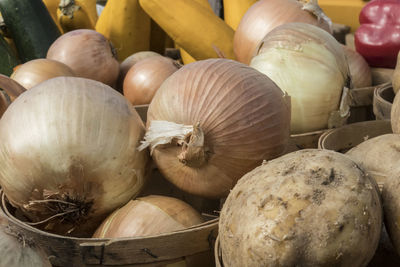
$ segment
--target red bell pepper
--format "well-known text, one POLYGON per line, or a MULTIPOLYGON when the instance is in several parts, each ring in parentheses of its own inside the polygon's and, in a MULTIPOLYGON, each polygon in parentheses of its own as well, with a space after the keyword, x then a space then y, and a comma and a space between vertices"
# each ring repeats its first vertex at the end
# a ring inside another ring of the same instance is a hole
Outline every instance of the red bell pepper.
POLYGON ((373 0, 364 6, 360 13, 359 18, 360 26, 355 33, 355 43, 356 51, 358 52, 364 57, 371 67, 394 68, 396 64, 397 55, 400 49, 400 0, 373 0))

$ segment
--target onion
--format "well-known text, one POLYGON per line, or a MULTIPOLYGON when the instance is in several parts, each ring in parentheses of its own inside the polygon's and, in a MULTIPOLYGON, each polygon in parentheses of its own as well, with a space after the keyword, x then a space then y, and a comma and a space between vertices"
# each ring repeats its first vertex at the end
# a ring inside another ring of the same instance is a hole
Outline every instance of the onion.
POLYGON ((346 55, 349 66, 350 72, 350 74, 352 78, 352 83, 354 88, 359 88, 368 87, 372 85, 372 77, 371 70, 368 64, 364 58, 356 51, 344 45, 342 45, 346 55))
POLYGON ((0 118, 2 115, 11 103, 17 97, 22 93, 26 91, 21 85, 7 76, 0 74, 0 118))
POLYGON ((258 165, 265 159, 269 159, 279 156, 284 152, 288 142, 290 115, 290 105, 284 94, 268 77, 245 65, 232 60, 222 59, 210 59, 192 63, 184 66, 169 77, 161 86, 154 97, 149 107, 147 119, 147 129, 145 140, 139 149, 150 146, 154 160, 161 173, 171 182, 181 189, 189 193, 212 198, 225 196, 241 176, 258 165))
POLYGON ((395 91, 396 95, 400 88, 400 52, 399 50, 399 54, 397 58, 397 63, 394 71, 392 77, 392 82, 394 93, 395 91))
POLYGON ((126 203, 142 189, 146 175, 146 164, 148 157, 146 151, 138 152, 137 146, 144 133, 144 126, 139 116, 130 103, 120 94, 108 86, 89 79, 70 77, 58 77, 46 81, 20 95, 7 109, 0 121, 0 183, 10 203, 18 208, 37 225, 50 232, 78 236, 91 236, 94 230, 110 212, 126 203))
POLYGON ((280 88, 291 96, 292 112, 291 129, 292 133, 302 133, 327 128, 331 119, 347 119, 348 112, 340 113, 338 118, 334 117, 332 112, 338 110, 343 88, 349 80, 349 67, 343 49, 333 36, 320 28, 307 23, 287 23, 276 28, 265 36, 258 50, 258 54, 252 59, 250 66, 264 73, 276 83, 280 88))
POLYGON ((32 244, 30 240, 23 237, 20 233, 16 233, 12 231, 7 222, 7 220, 0 211, 0 260, 1 258, 0 266, 9 267, 50 267, 52 266, 44 252, 39 248, 32 244))
POLYGON ((44 81, 55 77, 64 76, 75 76, 75 75, 71 68, 64 64, 60 62, 54 60, 48 59, 37 59, 26 62, 22 65, 12 73, 11 78, 21 84, 24 88, 29 89, 38 84, 44 81))
POLYGON ((164 196, 152 195, 132 200, 121 208, 115 211, 102 223, 93 236, 95 238, 111 238, 134 237, 157 235, 181 230, 202 223, 204 220, 199 212, 181 200, 175 198, 164 196))
POLYGON ((122 77, 122 81, 123 80, 131 67, 141 60, 145 59, 149 57, 157 56, 161 56, 161 55, 155 52, 151 51, 140 51, 142 52, 137 52, 128 57, 121 63, 120 68, 120 76, 122 77))
POLYGON ((47 53, 47 58, 59 61, 70 67, 77 76, 95 80, 114 87, 119 74, 119 64, 115 50, 107 39, 101 34, 93 30, 85 29, 81 29, 68 32, 59 37, 50 47, 47 53))
POLYGON ((141 60, 131 67, 124 80, 123 87, 123 95, 134 105, 149 104, 157 90, 164 81, 167 78, 178 69, 178 63, 176 63, 170 58, 160 56, 152 57, 141 60))
POLYGON ((310 0, 309 3, 305 4, 295 0, 261 0, 251 6, 242 18, 234 36, 234 52, 237 60, 248 65, 256 51, 256 48, 265 35, 276 27, 283 24, 291 22, 302 22, 312 24, 320 27, 331 33, 331 21, 322 11, 318 5, 316 0, 310 0))

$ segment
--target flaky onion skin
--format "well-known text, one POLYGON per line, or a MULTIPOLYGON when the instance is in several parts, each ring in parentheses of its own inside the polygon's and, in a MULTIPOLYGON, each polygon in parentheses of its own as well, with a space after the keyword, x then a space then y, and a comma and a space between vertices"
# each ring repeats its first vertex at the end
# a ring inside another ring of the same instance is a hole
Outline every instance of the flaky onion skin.
POLYGON ((122 207, 114 212, 102 223, 93 236, 95 238, 114 238, 135 237, 152 236, 181 230, 205 222, 201 214, 188 204, 179 199, 166 196, 156 195, 150 195, 132 200, 122 207))
MULTIPOLYGON (((240 177, 258 165, 264 160, 271 159, 282 154, 286 148, 289 136, 290 114, 290 101, 278 87, 265 75, 243 64, 228 59, 209 59, 186 65, 170 76, 160 87, 149 106, 147 126, 151 125, 151 121, 166 121, 186 125, 198 125, 204 135, 204 143, 197 147, 196 155, 203 154, 196 158, 187 155, 192 153, 184 150, 186 145, 180 146, 175 143, 156 147, 153 153, 153 158, 161 173, 170 181, 184 191, 209 198, 216 198, 227 195, 229 191, 240 177)), ((187 140, 189 144, 190 151, 191 140, 187 140)))
POLYGON ((78 236, 91 236, 94 230, 109 213, 121 206, 137 195, 143 186, 145 181, 148 156, 146 151, 138 152, 137 146, 144 133, 144 126, 139 116, 130 103, 120 94, 107 85, 89 79, 70 77, 57 77, 44 82, 20 95, 9 107, 0 120, 0 184, 10 202, 17 207, 34 222, 44 222, 36 225, 50 232, 78 236))

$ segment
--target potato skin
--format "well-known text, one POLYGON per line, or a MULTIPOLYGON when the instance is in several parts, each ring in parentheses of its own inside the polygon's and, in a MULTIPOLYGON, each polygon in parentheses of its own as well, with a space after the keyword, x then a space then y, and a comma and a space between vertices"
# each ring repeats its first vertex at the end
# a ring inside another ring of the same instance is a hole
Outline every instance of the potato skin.
POLYGON ((397 167, 400 160, 400 135, 396 134, 386 134, 384 135, 378 136, 367 140, 361 143, 347 152, 346 155, 348 156, 362 168, 373 178, 374 178, 381 188, 385 182, 394 172, 397 167))
POLYGON ((354 162, 344 155, 333 151, 312 149, 307 149, 294 152, 265 163, 242 177, 229 195, 221 211, 219 226, 219 237, 224 265, 230 267, 287 266, 366 266, 373 256, 379 241, 382 222, 382 209, 376 184, 354 162))

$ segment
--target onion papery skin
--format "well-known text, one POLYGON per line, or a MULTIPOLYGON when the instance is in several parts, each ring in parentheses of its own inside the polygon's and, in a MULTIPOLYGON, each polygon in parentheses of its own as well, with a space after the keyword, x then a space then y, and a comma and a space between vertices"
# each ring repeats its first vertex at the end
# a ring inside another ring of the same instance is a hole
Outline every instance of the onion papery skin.
POLYGON ((139 61, 129 70, 124 80, 123 87, 123 95, 134 105, 138 105, 149 104, 158 89, 164 81, 166 79, 173 73, 178 70, 178 64, 168 57, 154 56, 139 61))
POLYGON ((232 60, 222 59, 209 59, 186 65, 170 76, 161 86, 154 97, 149 107, 147 125, 148 129, 153 120, 172 122, 185 125, 194 125, 198 123, 204 134, 204 149, 206 156, 202 165, 196 161, 185 164, 178 159, 178 155, 182 152, 182 147, 175 144, 156 147, 153 152, 153 159, 161 172, 168 180, 186 192, 210 198, 216 198, 227 195, 238 179, 263 161, 279 156, 283 153, 287 145, 289 135, 290 113, 290 103, 283 93, 268 77, 245 65, 232 60))
POLYGON ((233 47, 235 55, 238 61, 247 64, 249 64, 253 56, 256 52, 257 47, 266 34, 278 26, 286 23, 295 22, 302 22, 312 24, 322 28, 331 33, 330 22, 323 17, 319 18, 311 12, 301 9, 303 8, 303 4, 295 0, 261 0, 251 6, 241 20, 234 36, 234 42, 233 47))
POLYGON ((283 90, 288 93, 291 98, 292 109, 291 128, 291 133, 303 133, 328 128, 328 123, 331 112, 338 110, 344 85, 349 87, 350 74, 349 67, 343 50, 339 43, 328 33, 315 26, 304 23, 287 23, 276 28, 264 37, 261 43, 256 56, 252 59, 250 66, 265 74, 271 79, 283 90))
POLYGON ((96 80, 111 86, 115 86, 119 73, 119 63, 117 59, 117 55, 114 49, 108 40, 101 34, 93 30, 85 29, 81 29, 68 32, 59 37, 49 48, 46 58, 59 61, 70 67, 78 77, 81 77, 96 80))
POLYGON ((0 267, 50 267, 52 266, 44 252, 33 244, 21 234, 13 231, 9 226, 5 217, 1 212, 0 215, 0 267))
POLYGON ((199 212, 183 201, 175 198, 164 196, 152 195, 143 197, 131 201, 121 208, 115 211, 102 223, 93 236, 95 238, 118 238, 152 236, 181 230, 205 222, 199 212))
POLYGON ((144 59, 155 56, 161 56, 161 55, 155 52, 151 51, 141 51, 136 53, 135 53, 128 57, 124 60, 122 62, 120 65, 120 76, 122 80, 124 79, 130 68, 138 62, 144 59))
POLYGON ((105 217, 115 209, 125 204, 141 190, 147 176, 147 166, 148 156, 146 151, 139 152, 136 148, 144 133, 144 126, 139 116, 132 106, 123 96, 107 85, 89 79, 70 77, 57 77, 44 82, 20 95, 7 109, 0 121, 0 183, 10 203, 18 208, 34 222, 42 221, 60 213, 67 212, 64 216, 59 216, 39 225, 42 229, 54 233, 81 237, 90 236, 105 217), (61 204, 56 201, 66 202, 61 204))
POLYGON ((11 76, 11 78, 21 84, 25 89, 29 89, 38 84, 46 80, 57 77, 64 76, 72 77, 76 76, 72 69, 66 65, 58 61, 53 60, 49 59, 35 59, 25 63, 15 70, 11 76))
POLYGON ((349 66, 352 82, 354 88, 360 88, 372 86, 372 76, 371 69, 365 59, 356 51, 344 45, 342 46, 345 52, 349 66))

